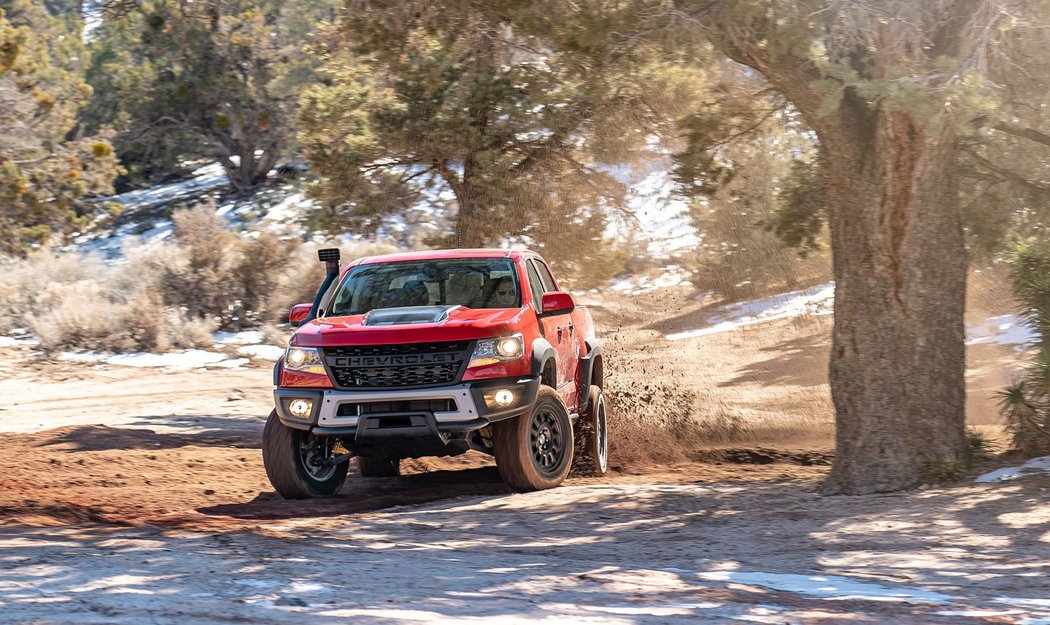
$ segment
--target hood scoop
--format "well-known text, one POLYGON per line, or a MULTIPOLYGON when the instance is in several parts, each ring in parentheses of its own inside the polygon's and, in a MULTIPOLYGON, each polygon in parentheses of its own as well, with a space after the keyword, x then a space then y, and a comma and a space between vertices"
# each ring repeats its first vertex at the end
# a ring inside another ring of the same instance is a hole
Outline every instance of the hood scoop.
POLYGON ((441 322, 448 318, 450 311, 460 306, 454 305, 452 306, 419 306, 377 309, 373 310, 366 314, 363 323, 367 326, 378 326, 435 323, 441 322))

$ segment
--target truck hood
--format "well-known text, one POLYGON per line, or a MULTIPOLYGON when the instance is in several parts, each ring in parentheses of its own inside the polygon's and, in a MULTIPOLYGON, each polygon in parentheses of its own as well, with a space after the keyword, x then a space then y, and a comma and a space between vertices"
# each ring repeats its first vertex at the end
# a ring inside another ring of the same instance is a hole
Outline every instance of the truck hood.
POLYGON ((309 347, 388 344, 466 340, 498 336, 512 332, 520 323, 523 316, 529 313, 527 308, 501 309, 471 309, 460 305, 442 310, 435 307, 417 307, 396 309, 407 322, 398 322, 394 315, 374 315, 382 321, 377 324, 375 318, 369 320, 367 314, 320 318, 311 321, 300 328, 289 342, 293 345, 309 347), (437 321, 419 321, 428 317, 437 321))

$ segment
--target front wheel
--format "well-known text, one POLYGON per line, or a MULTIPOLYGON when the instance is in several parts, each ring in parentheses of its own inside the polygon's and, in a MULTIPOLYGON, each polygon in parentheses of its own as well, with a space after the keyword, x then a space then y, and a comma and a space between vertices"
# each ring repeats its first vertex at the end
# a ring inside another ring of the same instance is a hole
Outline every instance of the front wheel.
POLYGON ((309 432, 284 426, 274 410, 270 415, 264 428, 262 445, 264 467, 270 482, 278 494, 285 499, 297 499, 333 496, 345 481, 350 461, 335 463, 330 461, 335 457, 334 447, 337 438, 315 436, 309 432))
POLYGON ((532 409, 524 415, 498 422, 493 425, 493 452, 500 475, 509 486, 518 490, 528 491, 552 488, 561 484, 569 473, 573 456, 573 429, 569 414, 562 400, 555 390, 547 386, 541 386, 532 409))

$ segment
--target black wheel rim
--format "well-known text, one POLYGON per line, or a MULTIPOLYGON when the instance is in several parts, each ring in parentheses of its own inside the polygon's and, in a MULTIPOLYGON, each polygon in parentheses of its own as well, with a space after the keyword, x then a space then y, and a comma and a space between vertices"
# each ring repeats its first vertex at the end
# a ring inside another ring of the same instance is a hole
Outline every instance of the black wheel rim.
POLYGON ((566 435, 563 425, 554 411, 546 408, 541 408, 533 414, 530 431, 531 455, 534 463, 539 472, 546 477, 552 477, 558 474, 564 459, 566 448, 566 435))
POLYGON ((595 423, 597 443, 597 459, 600 471, 603 473, 607 470, 608 456, 608 435, 606 414, 604 396, 599 396, 595 414, 596 418, 595 423))
POLYGON ((334 476, 337 470, 336 464, 329 462, 333 455, 334 439, 330 437, 318 437, 311 434, 305 434, 300 437, 299 448, 300 463, 309 477, 314 480, 323 482, 334 476))

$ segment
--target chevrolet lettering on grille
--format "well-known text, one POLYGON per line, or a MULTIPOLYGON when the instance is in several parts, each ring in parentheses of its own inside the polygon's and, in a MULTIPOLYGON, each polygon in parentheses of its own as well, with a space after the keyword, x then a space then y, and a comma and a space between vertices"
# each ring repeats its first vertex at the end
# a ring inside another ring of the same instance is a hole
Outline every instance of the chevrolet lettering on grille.
POLYGON ((462 353, 447 353, 362 356, 338 356, 329 358, 329 365, 336 367, 382 367, 408 365, 442 364, 456 362, 462 359, 462 353))

